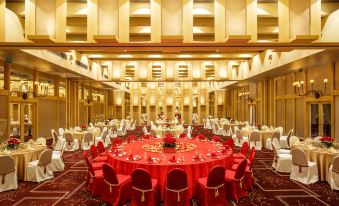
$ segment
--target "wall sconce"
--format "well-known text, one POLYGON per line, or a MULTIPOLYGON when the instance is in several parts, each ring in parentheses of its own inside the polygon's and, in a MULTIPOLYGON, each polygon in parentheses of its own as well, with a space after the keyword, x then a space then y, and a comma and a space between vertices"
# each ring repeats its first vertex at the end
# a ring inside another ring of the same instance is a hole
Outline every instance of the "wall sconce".
POLYGON ((311 90, 304 92, 304 81, 298 81, 293 83, 294 90, 294 94, 298 96, 308 96, 312 95, 313 97, 317 99, 321 97, 324 94, 326 94, 326 89, 328 81, 328 79, 325 79, 323 80, 324 84, 324 92, 323 92, 320 90, 314 90, 314 81, 312 78, 310 81, 311 86, 311 90))
POLYGON ((249 94, 248 90, 246 93, 243 89, 243 92, 240 92, 238 95, 240 100, 245 100, 246 101, 247 100, 249 102, 253 102, 252 98, 249 97, 250 92, 249 94))

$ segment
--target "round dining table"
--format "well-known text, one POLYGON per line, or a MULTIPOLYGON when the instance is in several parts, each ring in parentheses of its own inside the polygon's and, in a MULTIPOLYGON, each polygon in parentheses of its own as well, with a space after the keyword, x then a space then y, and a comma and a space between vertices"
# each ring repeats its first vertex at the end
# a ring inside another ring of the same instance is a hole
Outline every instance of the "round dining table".
POLYGON ((325 148, 321 147, 320 143, 305 142, 301 142, 301 143, 293 145, 291 149, 296 148, 302 149, 305 153, 309 161, 315 162, 317 163, 319 179, 321 181, 326 181, 328 177, 329 168, 333 161, 334 157, 339 156, 339 150, 334 149, 333 147, 331 148, 325 148))
POLYGON ((183 131, 184 133, 184 128, 182 127, 175 127, 171 128, 170 126, 170 128, 164 127, 158 127, 153 130, 155 131, 157 136, 163 137, 166 134, 164 133, 170 132, 174 136, 178 137, 183 131))
POLYGON ((27 163, 39 159, 42 152, 47 148, 46 145, 28 144, 27 148, 22 148, 15 150, 8 151, 10 150, 2 151, 0 152, 0 156, 11 156, 14 160, 17 173, 17 177, 19 181, 20 180, 26 181, 27 179, 27 173, 26 171, 27 167, 27 163))
POLYGON ((255 131, 259 132, 262 145, 262 147, 266 147, 266 143, 267 139, 271 138, 273 133, 276 131, 274 130, 260 130, 254 129, 256 130, 250 130, 244 129, 241 131, 243 136, 245 136, 249 138, 250 134, 255 131))
POLYGON ((158 143, 162 141, 158 139, 156 140, 145 140, 127 144, 121 150, 128 154, 138 155, 141 159, 135 161, 133 160, 128 160, 130 155, 123 156, 117 155, 111 151, 108 152, 108 163, 112 165, 116 170, 117 173, 128 175, 131 175, 134 170, 138 168, 142 168, 147 170, 153 179, 157 179, 160 187, 161 199, 164 200, 167 173, 174 168, 178 168, 183 170, 187 173, 188 189, 188 193, 191 198, 195 192, 197 179, 203 177, 207 177, 210 170, 215 166, 220 165, 227 169, 231 167, 233 163, 233 152, 231 149, 227 149, 222 153, 216 157, 212 158, 210 154, 217 150, 218 146, 214 142, 193 140, 177 140, 185 143, 182 144, 189 144, 194 146, 192 150, 183 152, 172 153, 152 152, 145 150, 145 145, 148 145, 153 142, 158 143), (177 161, 175 164, 168 160, 173 159, 173 155, 177 161), (149 163, 150 156, 157 161, 149 163), (201 156, 201 159, 197 160, 192 157, 201 156))

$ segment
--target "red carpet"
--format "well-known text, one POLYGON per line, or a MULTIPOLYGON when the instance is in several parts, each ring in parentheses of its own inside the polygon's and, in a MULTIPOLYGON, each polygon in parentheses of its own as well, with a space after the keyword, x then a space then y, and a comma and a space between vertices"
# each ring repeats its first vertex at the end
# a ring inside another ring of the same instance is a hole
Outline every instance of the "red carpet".
MULTIPOLYGON (((253 192, 249 192, 249 196, 240 200, 237 205, 245 206, 264 205, 280 206, 281 205, 302 206, 339 205, 339 191, 332 191, 326 182, 319 182, 308 186, 294 181, 290 181, 289 174, 279 173, 275 172, 271 167, 273 158, 272 151, 265 150, 261 151, 257 151, 253 170, 256 182, 253 192)), ((14 206, 18 205, 23 206, 50 206, 55 205, 62 206, 89 205, 97 206, 101 205, 99 198, 92 198, 86 190, 84 186, 85 182, 85 177, 87 170, 82 151, 65 152, 64 157, 66 168, 64 172, 58 172, 54 173, 55 177, 54 179, 38 184, 29 182, 19 182, 19 188, 15 191, 9 191, 0 193, 0 206, 14 206)), ((198 130, 203 131, 199 126, 198 130)))

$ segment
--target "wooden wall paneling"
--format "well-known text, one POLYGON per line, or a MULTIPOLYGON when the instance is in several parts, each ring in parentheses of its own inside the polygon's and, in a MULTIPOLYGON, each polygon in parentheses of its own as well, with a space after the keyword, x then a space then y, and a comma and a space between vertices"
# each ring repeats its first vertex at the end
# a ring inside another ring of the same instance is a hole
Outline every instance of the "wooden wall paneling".
POLYGON ((57 126, 58 122, 57 118, 55 118, 57 115, 58 100, 48 99, 44 99, 40 98, 37 105, 38 107, 38 112, 37 121, 39 126, 38 129, 36 138, 37 137, 44 137, 46 138, 51 136, 50 131, 52 128, 56 130, 58 129, 57 126))
POLYGON ((339 90, 339 62, 335 62, 335 68, 334 77, 335 87, 334 85, 335 90, 339 90))
POLYGON ((305 118, 304 120, 305 113, 304 109, 306 104, 303 98, 297 98, 296 101, 296 123, 295 132, 297 136, 304 137, 305 131, 304 126, 305 128, 305 118))

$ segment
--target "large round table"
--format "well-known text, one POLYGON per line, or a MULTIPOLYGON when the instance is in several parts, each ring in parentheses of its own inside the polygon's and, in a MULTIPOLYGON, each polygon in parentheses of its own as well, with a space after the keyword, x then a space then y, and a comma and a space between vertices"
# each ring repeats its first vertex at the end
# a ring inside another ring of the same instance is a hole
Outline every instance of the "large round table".
POLYGON ((266 143, 267 139, 271 138, 273 133, 276 131, 272 130, 250 130, 244 129, 241 131, 243 136, 245 136, 249 138, 252 132, 256 131, 259 132, 262 145, 262 147, 266 147, 266 143))
POLYGON ((137 161, 130 161, 125 157, 117 157, 112 153, 108 152, 108 163, 112 165, 116 170, 117 173, 131 175, 134 170, 138 168, 146 169, 150 174, 153 179, 157 179, 159 183, 161 194, 161 198, 163 201, 165 192, 167 172, 175 168, 183 169, 187 173, 188 181, 188 193, 190 197, 194 194, 197 179, 203 177, 207 177, 210 170, 215 166, 220 165, 225 167, 225 170, 233 165, 233 150, 228 150, 222 155, 215 159, 208 156, 207 154, 217 148, 213 142, 190 140, 179 140, 196 145, 196 149, 190 151, 179 153, 184 157, 184 161, 181 163, 175 163, 174 165, 167 160, 175 155, 177 160, 180 155, 177 153, 168 153, 146 152, 142 147, 146 144, 150 143, 150 141, 161 141, 159 140, 148 140, 139 142, 131 143, 124 146, 124 149, 127 153, 132 152, 133 155, 138 155, 144 158, 137 161), (144 156, 151 156, 157 158, 163 159, 162 162, 150 164, 145 160, 144 156), (202 161, 193 161, 192 157, 197 153, 201 153, 204 160, 202 161))

